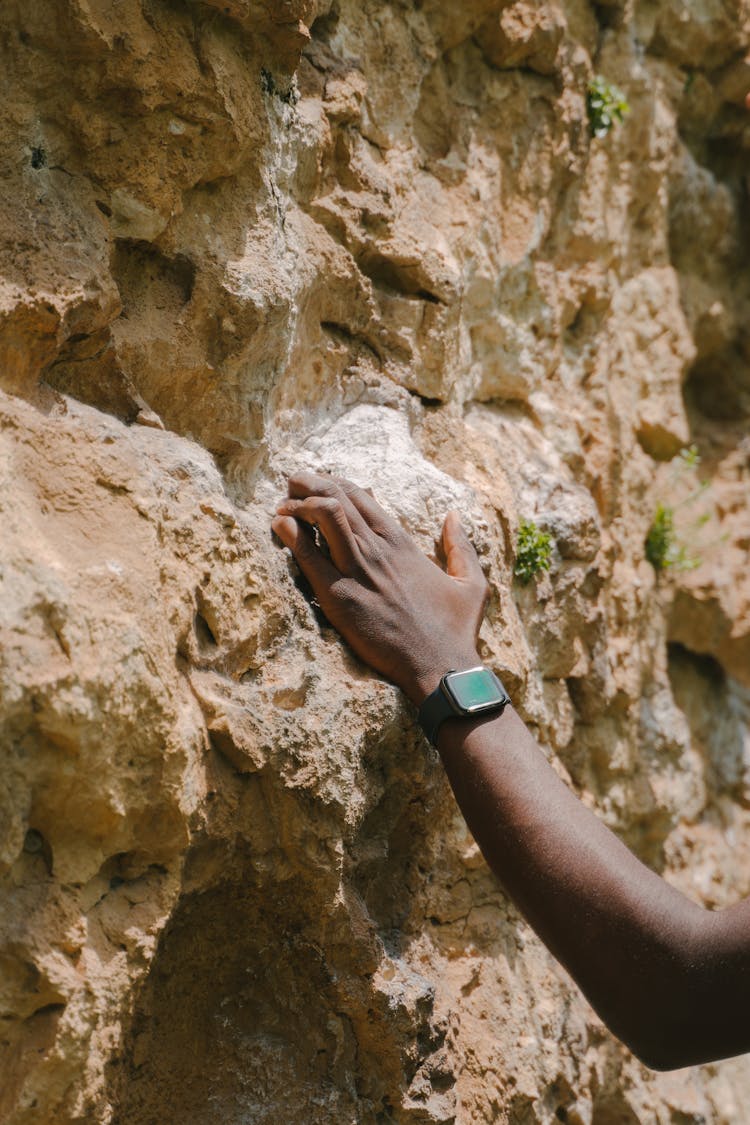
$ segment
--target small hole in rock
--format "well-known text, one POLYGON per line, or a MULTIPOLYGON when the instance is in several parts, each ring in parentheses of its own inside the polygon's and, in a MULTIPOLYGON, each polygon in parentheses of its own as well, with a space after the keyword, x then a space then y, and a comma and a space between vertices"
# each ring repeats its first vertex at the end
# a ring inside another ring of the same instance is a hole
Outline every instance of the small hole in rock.
POLYGON ((23 850, 30 854, 37 854, 41 852, 43 848, 44 842, 43 836, 36 829, 29 829, 25 835, 23 846, 23 850))
POLYGON ((195 631, 200 645, 215 647, 217 643, 214 634, 205 618, 200 613, 196 613, 195 618, 195 631))
POLYGON ((33 169, 37 170, 47 166, 47 155, 43 147, 33 147, 31 151, 31 165, 33 169))
POLYGON ((327 42, 335 32, 337 26, 340 18, 339 3, 334 3, 329 13, 320 16, 314 20, 310 28, 311 37, 316 40, 327 42))

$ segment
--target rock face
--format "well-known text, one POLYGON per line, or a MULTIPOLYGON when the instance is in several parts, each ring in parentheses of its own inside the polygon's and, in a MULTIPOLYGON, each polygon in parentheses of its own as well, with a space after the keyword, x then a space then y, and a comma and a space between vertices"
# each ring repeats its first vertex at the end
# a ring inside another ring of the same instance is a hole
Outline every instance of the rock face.
POLYGON ((644 860, 697 900, 716 908, 750 894, 750 282, 748 274, 748 0, 543 0, 209 0, 4 0, 0 17, 3 81, 0 316, 0 723, 0 1120, 6 1125, 455 1123, 750 1122, 750 1063, 746 1058, 669 1075, 651 1074, 614 1041, 507 900, 466 831, 441 771, 397 690, 367 674, 314 611, 288 557, 271 542, 269 521, 289 470, 312 465, 368 484, 431 553, 446 509, 461 508, 493 587, 482 649, 568 782, 644 860), (586 113, 586 87, 597 72, 624 90, 631 109, 622 125, 592 140, 586 113), (527 519, 553 536, 552 568, 525 587, 512 579, 517 529, 527 519), (643 546, 659 504, 671 506, 690 569, 653 569, 643 546), (702 456, 696 468, 674 455, 694 443, 702 456))

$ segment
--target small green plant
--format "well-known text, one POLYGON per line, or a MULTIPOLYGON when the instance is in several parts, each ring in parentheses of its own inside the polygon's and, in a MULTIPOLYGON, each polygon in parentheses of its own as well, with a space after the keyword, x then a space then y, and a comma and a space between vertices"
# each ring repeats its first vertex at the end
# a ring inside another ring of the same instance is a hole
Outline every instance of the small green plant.
POLYGON ((587 92, 587 109, 592 137, 604 137, 616 123, 621 123, 626 114, 630 112, 630 107, 623 92, 617 87, 608 82, 602 75, 597 75, 590 83, 587 92))
POLYGON ((691 469, 696 468, 700 463, 700 457, 697 446, 694 444, 689 447, 683 447, 679 452, 678 456, 683 465, 691 469))
POLYGON ((660 571, 672 567, 679 570, 695 569, 700 563, 700 559, 689 555, 686 548, 678 541, 674 526, 674 509, 659 502, 645 542, 646 557, 656 571, 660 571))
MULTIPOLYGON (((681 570, 695 569, 702 563, 700 556, 691 554, 687 547, 681 541, 675 527, 675 513, 684 506, 692 504, 708 487, 708 481, 701 483, 678 503, 672 506, 659 502, 650 528, 645 541, 645 556, 657 572, 670 568, 681 570)), ((672 477, 673 484, 685 470, 690 471, 696 470, 701 461, 696 445, 682 449, 675 459, 676 464, 672 477)), ((703 513, 686 529, 691 533, 709 521, 710 513, 703 513)))
POLYGON ((514 573, 521 583, 525 585, 529 583, 535 575, 550 569, 551 562, 552 540, 549 534, 541 531, 534 522, 529 520, 521 522, 518 535, 514 573))

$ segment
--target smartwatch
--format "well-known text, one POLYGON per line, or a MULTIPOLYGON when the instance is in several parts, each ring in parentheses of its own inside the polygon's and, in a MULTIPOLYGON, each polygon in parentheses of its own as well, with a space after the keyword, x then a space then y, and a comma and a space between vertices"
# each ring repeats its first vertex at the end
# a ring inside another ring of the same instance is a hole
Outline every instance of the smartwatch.
POLYGON ((468 717, 493 712, 501 712, 511 700, 498 677, 489 669, 482 665, 463 671, 450 671, 442 677, 438 686, 423 702, 418 711, 419 722, 432 745, 436 746, 440 726, 446 719, 468 717))

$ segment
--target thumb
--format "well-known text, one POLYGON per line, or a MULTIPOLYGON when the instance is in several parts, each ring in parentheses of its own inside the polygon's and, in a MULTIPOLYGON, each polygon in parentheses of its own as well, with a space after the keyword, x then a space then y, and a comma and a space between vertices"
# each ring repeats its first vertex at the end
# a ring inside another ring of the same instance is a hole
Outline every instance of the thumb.
POLYGON ((454 510, 448 513, 443 526, 442 537, 442 545, 445 556, 447 573, 453 577, 466 580, 484 581, 484 576, 476 552, 463 527, 458 513, 454 510))

